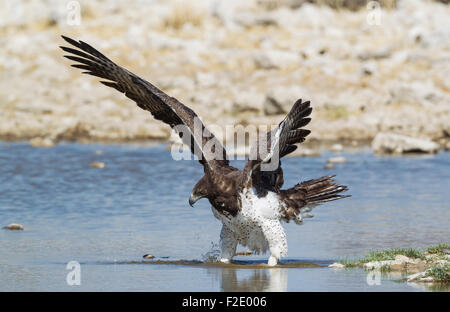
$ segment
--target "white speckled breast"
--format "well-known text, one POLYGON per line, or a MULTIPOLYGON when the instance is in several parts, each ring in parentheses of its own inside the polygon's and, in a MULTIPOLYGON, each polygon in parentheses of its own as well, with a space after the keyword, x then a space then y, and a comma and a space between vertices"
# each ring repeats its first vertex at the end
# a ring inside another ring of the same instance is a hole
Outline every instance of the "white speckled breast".
POLYGON ((257 197, 253 189, 244 189, 241 195, 242 204, 242 208, 235 217, 228 215, 219 213, 216 209, 212 208, 214 216, 219 220, 234 233, 236 239, 241 245, 246 246, 257 253, 263 253, 267 251, 268 247, 268 243, 261 228, 262 225, 270 220, 280 220, 280 202, 276 194, 270 191, 265 197, 257 197))

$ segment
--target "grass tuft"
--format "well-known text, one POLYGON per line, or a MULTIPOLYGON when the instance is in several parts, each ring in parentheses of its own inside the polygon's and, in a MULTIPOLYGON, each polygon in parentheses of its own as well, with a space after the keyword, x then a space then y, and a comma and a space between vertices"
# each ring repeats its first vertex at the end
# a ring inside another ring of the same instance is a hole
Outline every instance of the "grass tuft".
POLYGON ((425 256, 424 252, 421 251, 416 249, 410 248, 406 249, 400 248, 401 249, 393 248, 395 249, 391 249, 383 251, 372 251, 367 254, 363 260, 363 262, 381 261, 388 260, 394 260, 397 255, 402 255, 406 256, 410 258, 418 258, 424 260, 426 259, 425 256))
POLYGON ((392 271, 392 267, 388 265, 384 265, 380 267, 380 272, 385 273, 387 273, 392 271))
POLYGON ((450 245, 446 244, 437 244, 439 245, 429 247, 427 250, 428 253, 431 254, 443 255, 445 254, 444 249, 449 249, 450 251, 450 245))
POLYGON ((405 248, 393 248, 395 249, 390 249, 383 251, 371 251, 362 258, 354 260, 355 259, 348 259, 346 258, 339 261, 339 262, 347 267, 354 267, 359 266, 365 263, 376 261, 394 260, 397 255, 403 255, 410 258, 426 260, 425 253, 419 250, 411 248, 403 249, 405 248))
POLYGON ((338 262, 344 265, 346 266, 344 267, 356 267, 360 265, 361 264, 360 260, 355 260, 346 258, 344 259, 338 261, 338 262))
POLYGON ((450 265, 446 264, 444 265, 436 265, 430 268, 427 272, 426 276, 430 276, 434 278, 434 281, 441 282, 450 282, 450 265))
POLYGON ((172 7, 172 9, 169 14, 165 19, 164 26, 169 28, 180 29, 186 24, 190 24, 197 27, 202 25, 205 17, 206 13, 203 8, 198 5, 195 5, 190 2, 184 2, 176 1, 172 7))
MULTIPOLYGON (((308 0, 308 2, 314 3, 318 5, 325 5, 337 10, 341 9, 345 9, 353 11, 361 10, 362 9, 366 9, 369 1, 365 0, 308 0)), ((377 1, 382 9, 394 9, 397 4, 397 0, 380 0, 377 1)))

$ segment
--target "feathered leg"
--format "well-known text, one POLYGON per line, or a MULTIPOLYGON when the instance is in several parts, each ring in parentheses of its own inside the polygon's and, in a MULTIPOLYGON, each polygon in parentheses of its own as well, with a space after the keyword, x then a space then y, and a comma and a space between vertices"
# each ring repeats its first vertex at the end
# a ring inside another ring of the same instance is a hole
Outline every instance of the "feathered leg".
POLYGON ((224 225, 223 226, 220 235, 220 239, 221 257, 220 261, 224 263, 229 263, 235 254, 237 245, 237 241, 233 233, 229 228, 224 225))
POLYGON ((264 235, 269 245, 270 255, 268 262, 268 266, 273 266, 277 265, 279 261, 282 256, 286 256, 288 251, 287 244, 286 235, 282 226, 279 220, 275 219, 267 219, 262 222, 261 227, 264 235))

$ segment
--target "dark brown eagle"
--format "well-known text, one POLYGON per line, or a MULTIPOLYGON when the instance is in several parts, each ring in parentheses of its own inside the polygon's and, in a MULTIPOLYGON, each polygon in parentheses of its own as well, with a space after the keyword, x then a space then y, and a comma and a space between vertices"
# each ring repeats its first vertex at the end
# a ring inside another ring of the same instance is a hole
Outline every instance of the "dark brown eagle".
POLYGON ((310 131, 301 128, 310 122, 311 107, 309 101, 298 100, 287 115, 276 128, 264 135, 260 135, 253 145, 247 162, 243 170, 230 166, 225 149, 216 137, 205 128, 193 110, 184 105, 176 99, 169 96, 150 83, 116 64, 89 44, 62 36, 72 47, 60 47, 70 54, 65 57, 78 63, 71 66, 82 69, 86 73, 106 80, 100 83, 116 89, 134 101, 141 108, 150 112, 156 119, 164 122, 180 135, 185 145, 189 146, 192 152, 204 167, 204 175, 195 185, 189 199, 190 206, 202 198, 207 198, 212 206, 213 215, 222 221, 223 225, 220 236, 221 262, 229 262, 235 254, 238 243, 249 248, 256 253, 270 251, 268 265, 276 265, 280 258, 287 255, 287 241, 281 222, 293 220, 298 224, 302 224, 303 218, 310 217, 309 211, 318 204, 346 197, 340 193, 346 191, 348 187, 335 184, 331 175, 303 182, 287 189, 281 189, 284 183, 280 159, 298 148, 295 144, 303 142, 310 131))

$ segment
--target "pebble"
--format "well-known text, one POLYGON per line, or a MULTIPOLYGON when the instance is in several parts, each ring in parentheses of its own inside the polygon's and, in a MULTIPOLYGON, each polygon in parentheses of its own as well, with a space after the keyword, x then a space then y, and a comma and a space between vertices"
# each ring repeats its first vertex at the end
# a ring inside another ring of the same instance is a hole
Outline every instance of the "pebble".
POLYGON ((395 261, 402 262, 407 262, 405 263, 412 262, 412 258, 411 260, 409 257, 402 255, 396 255, 395 257, 395 261))
POLYGON ((330 264, 328 267, 332 268, 336 268, 340 269, 345 268, 345 265, 340 263, 332 263, 334 264, 330 264))
POLYGON ((450 151, 450 141, 446 143, 444 147, 446 151, 450 151))
POLYGON ((298 149, 293 152, 287 156, 291 156, 312 157, 319 157, 321 154, 317 150, 305 148, 296 148, 298 149))
POLYGON ((418 281, 423 282, 434 282, 434 278, 431 276, 426 276, 428 277, 424 277, 420 278, 420 280, 418 281))
POLYGON ((31 138, 29 142, 31 146, 36 147, 53 147, 55 144, 53 140, 49 138, 46 138, 36 137, 32 139, 31 138))
POLYGON ((424 272, 418 272, 420 273, 416 273, 408 276, 406 278, 408 282, 417 280, 418 279, 424 277, 426 273, 424 272))
POLYGON ((346 158, 341 156, 337 157, 332 157, 328 159, 328 163, 344 163, 346 162, 346 158))
POLYGON ((91 165, 92 168, 105 168, 105 166, 106 166, 104 162, 92 162, 91 165))
POLYGON ((246 251, 244 251, 236 252, 235 255, 248 256, 252 255, 252 251, 248 250, 246 251))
POLYGON ((13 223, 11 224, 10 224, 4 227, 5 230, 24 230, 24 227, 20 224, 13 223))
POLYGON ((334 144, 331 146, 331 150, 334 152, 342 152, 343 150, 343 145, 341 144, 334 144))
POLYGON ((382 261, 376 261, 368 262, 363 264, 363 267, 368 270, 378 270, 382 268, 383 266, 387 266, 391 267, 395 264, 396 264, 395 260, 386 260, 382 261))

